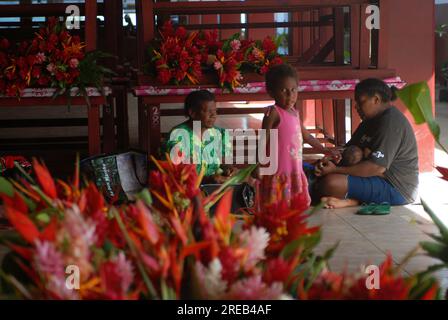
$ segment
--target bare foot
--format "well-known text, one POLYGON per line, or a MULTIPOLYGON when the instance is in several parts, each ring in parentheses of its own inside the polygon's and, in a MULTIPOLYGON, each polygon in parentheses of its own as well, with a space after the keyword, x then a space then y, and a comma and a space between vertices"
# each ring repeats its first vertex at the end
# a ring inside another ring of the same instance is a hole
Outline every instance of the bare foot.
POLYGON ((336 209, 350 207, 356 206, 359 204, 357 200, 349 199, 340 199, 333 197, 322 197, 320 202, 323 202, 326 209, 336 209))

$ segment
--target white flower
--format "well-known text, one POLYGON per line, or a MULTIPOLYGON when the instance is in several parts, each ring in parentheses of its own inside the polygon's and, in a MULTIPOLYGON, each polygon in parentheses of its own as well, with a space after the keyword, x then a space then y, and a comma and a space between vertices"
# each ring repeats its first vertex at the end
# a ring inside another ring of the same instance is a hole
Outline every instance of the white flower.
POLYGON ((195 268, 196 274, 200 282, 201 289, 203 296, 202 298, 211 299, 219 299, 223 296, 227 289, 227 281, 223 280, 221 276, 222 266, 220 260, 217 258, 210 262, 208 268, 204 267, 201 262, 196 262, 195 268))
POLYGON ((240 240, 243 246, 248 250, 248 254, 246 262, 246 267, 251 268, 255 266, 259 261, 265 258, 264 252, 269 242, 270 235, 265 228, 258 228, 253 225, 250 229, 243 231, 240 235, 240 240))

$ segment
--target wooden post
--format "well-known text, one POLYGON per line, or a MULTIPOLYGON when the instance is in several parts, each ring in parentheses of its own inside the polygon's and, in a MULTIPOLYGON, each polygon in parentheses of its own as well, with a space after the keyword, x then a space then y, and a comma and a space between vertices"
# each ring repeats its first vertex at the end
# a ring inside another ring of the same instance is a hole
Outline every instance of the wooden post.
POLYGON ((360 26, 361 28, 360 21, 360 5, 352 5, 350 8, 350 13, 351 21, 350 25, 351 37, 351 64, 353 68, 359 68, 360 64, 360 26))
POLYGON ((360 50, 359 49, 360 58, 360 69, 366 69, 370 66, 371 62, 370 57, 370 36, 371 38, 370 30, 366 26, 365 22, 367 17, 365 12, 368 5, 366 4, 362 4, 360 12, 360 39, 359 44, 360 50))
POLYGON ((86 51, 92 51, 96 49, 97 45, 97 5, 95 0, 85 0, 85 35, 86 51))
POLYGON ((141 71, 145 61, 145 52, 148 42, 155 38, 155 33, 154 19, 153 4, 153 0, 136 0, 137 31, 137 41, 138 63, 138 67, 141 71))
POLYGON ((149 152, 147 148, 148 132, 148 128, 146 118, 147 120, 147 113, 146 109, 145 98, 143 97, 139 97, 138 100, 138 129, 139 135, 138 133, 139 141, 139 148, 144 151, 149 152))
POLYGON ((390 9, 389 10, 390 4, 389 0, 380 0, 380 30, 378 30, 378 49, 377 53, 378 67, 380 69, 388 69, 388 38, 389 20, 391 16, 390 9))
POLYGON ((147 149, 150 155, 152 155, 157 158, 161 140, 161 123, 160 108, 160 104, 151 104, 147 106, 147 115, 148 115, 147 119, 149 127, 149 133, 147 143, 147 149))
POLYGON ((334 125, 334 129, 335 145, 337 146, 341 146, 345 144, 346 142, 346 136, 345 113, 345 100, 333 100, 334 125))
POLYGON ((344 12, 342 7, 338 7, 334 9, 334 15, 335 19, 334 30, 335 43, 334 50, 335 59, 335 63, 339 65, 343 65, 344 63, 344 12))
POLYGON ((353 134, 358 127, 361 122, 361 118, 359 116, 358 112, 356 111, 355 104, 356 103, 352 98, 351 103, 351 133, 353 134))
POLYGON ((91 156, 99 154, 101 151, 101 147, 100 142, 101 144, 100 133, 100 122, 99 105, 93 103, 88 109, 88 141, 89 155, 91 156))
POLYGON ((115 138, 115 126, 114 103, 115 99, 112 95, 108 97, 106 103, 102 107, 102 116, 103 138, 103 152, 110 153, 114 151, 116 147, 115 138))

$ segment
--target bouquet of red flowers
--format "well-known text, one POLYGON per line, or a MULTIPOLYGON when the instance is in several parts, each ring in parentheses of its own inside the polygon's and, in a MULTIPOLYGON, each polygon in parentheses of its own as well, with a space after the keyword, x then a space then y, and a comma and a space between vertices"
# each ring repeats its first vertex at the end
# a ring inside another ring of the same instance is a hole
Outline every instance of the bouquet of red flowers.
POLYGON ((245 61, 248 65, 251 68, 260 74, 264 74, 273 66, 284 63, 278 52, 279 42, 281 38, 274 40, 268 36, 262 41, 255 41, 251 47, 246 50, 245 57, 245 61))
POLYGON ((179 84, 188 82, 193 84, 197 84, 202 73, 201 64, 203 57, 195 42, 198 36, 198 32, 188 33, 184 27, 175 28, 170 20, 166 22, 160 32, 162 39, 159 49, 151 49, 152 61, 155 65, 157 76, 157 80, 164 84, 179 84))
POLYGON ((15 96, 19 94, 21 90, 22 90, 30 85, 32 77, 34 74, 34 67, 37 63, 33 53, 30 53, 30 47, 28 42, 24 41, 16 45, 5 38, 0 41, 0 94, 5 94, 8 96, 15 96))
POLYGON ((46 26, 41 28, 32 41, 30 50, 34 53, 37 64, 33 71, 33 77, 38 85, 55 87, 65 89, 75 83, 80 74, 79 66, 80 62, 85 56, 84 49, 85 45, 80 40, 79 36, 71 36, 57 18, 50 18, 46 26))
POLYGON ((86 53, 84 49, 85 47, 78 36, 73 36, 65 29, 65 25, 56 18, 51 16, 44 27, 41 27, 32 40, 15 45, 6 39, 0 40, 0 93, 9 96, 19 96, 22 89, 33 87, 47 87, 60 89, 55 94, 69 93, 71 88, 78 87, 85 96, 85 89, 89 84, 101 89, 104 76, 113 74, 111 71, 97 64, 97 59, 110 56, 98 51, 86 53))

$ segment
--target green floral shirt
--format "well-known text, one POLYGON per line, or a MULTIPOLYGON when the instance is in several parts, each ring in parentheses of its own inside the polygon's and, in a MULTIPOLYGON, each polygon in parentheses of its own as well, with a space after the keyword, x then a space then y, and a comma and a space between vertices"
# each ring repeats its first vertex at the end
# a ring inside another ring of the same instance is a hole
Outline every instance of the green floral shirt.
POLYGON ((201 169, 201 161, 205 167, 205 176, 210 176, 223 173, 220 167, 225 160, 225 157, 231 155, 233 149, 231 144, 229 135, 224 128, 214 127, 209 129, 203 133, 204 142, 197 136, 186 122, 173 128, 168 135, 167 141, 163 149, 163 153, 170 155, 176 145, 179 147, 179 151, 178 156, 183 156, 185 150, 189 145, 190 151, 190 163, 195 163, 197 172, 199 173, 201 169), (214 140, 221 138, 221 144, 215 144, 214 140), (186 148, 183 141, 184 139, 188 139, 189 143, 186 148), (218 157, 217 150, 219 152, 219 147, 222 155, 218 157), (183 129, 183 131, 175 131, 179 129, 183 129))

